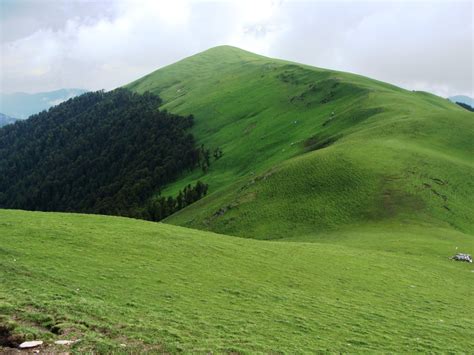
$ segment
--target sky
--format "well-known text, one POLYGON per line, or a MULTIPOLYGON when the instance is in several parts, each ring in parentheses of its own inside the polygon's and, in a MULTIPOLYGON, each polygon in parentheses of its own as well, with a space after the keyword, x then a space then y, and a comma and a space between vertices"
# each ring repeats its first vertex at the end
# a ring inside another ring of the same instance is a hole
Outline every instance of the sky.
POLYGON ((351 72, 388 82, 408 89, 429 91, 444 97, 459 94, 474 97, 474 56, 473 1, 440 0, 384 1, 339 1, 239 0, 232 1, 152 0, 0 0, 0 92, 37 92, 54 90, 59 88, 112 89, 130 82, 159 68, 214 46, 228 44, 267 56, 299 62, 319 67, 351 72))

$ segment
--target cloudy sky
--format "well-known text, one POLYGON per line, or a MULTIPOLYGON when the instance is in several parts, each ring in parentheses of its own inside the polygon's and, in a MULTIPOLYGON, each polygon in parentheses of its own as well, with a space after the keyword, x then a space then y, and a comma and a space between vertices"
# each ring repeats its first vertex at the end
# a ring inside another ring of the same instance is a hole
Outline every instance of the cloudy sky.
POLYGON ((353 72, 396 84, 408 89, 431 91, 442 96, 461 94, 474 96, 474 53, 473 1, 374 1, 318 1, 260 0, 210 1, 176 0, 168 1, 144 0, 0 0, 0 92, 24 91, 29 92, 47 91, 60 88, 111 89, 129 82, 158 68, 213 46, 229 44, 264 55, 291 60, 321 67, 353 72))

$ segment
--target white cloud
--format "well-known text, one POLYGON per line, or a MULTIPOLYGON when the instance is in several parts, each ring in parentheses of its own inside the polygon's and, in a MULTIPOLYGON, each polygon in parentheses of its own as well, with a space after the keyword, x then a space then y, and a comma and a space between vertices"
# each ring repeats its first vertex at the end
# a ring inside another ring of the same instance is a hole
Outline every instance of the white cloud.
POLYGON ((169 1, 139 0, 126 0, 94 2, 84 1, 68 1, 42 2, 42 7, 32 0, 19 10, 3 9, 6 17, 1 19, 1 72, 0 91, 43 91, 66 87, 80 87, 90 89, 111 88, 125 84, 160 67, 215 45, 230 44, 263 54, 298 61, 317 66, 354 72, 397 84, 410 89, 425 89, 445 96, 457 93, 473 95, 473 49, 472 2, 419 1, 415 2, 348 2, 252 0, 210 2, 177 0, 169 1))

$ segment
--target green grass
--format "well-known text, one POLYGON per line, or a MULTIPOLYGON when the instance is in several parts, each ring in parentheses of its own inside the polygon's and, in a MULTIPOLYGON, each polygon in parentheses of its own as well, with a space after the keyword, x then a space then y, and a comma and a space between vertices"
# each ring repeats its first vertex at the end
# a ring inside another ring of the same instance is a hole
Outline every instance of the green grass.
POLYGON ((76 351, 158 351, 267 353, 272 352, 296 353, 321 351, 340 352, 383 351, 390 352, 469 352, 474 344, 472 336, 474 307, 473 264, 453 262, 447 258, 457 250, 473 250, 473 241, 464 235, 447 230, 398 228, 389 231, 367 226, 325 236, 321 243, 272 242, 231 237, 168 225, 116 217, 0 210, 0 311, 4 324, 11 322, 12 333, 24 338, 45 340, 50 351, 61 351, 61 347, 49 345, 56 339, 83 339, 72 347, 76 351))
POLYGON ((155 92, 164 98, 166 109, 183 114, 194 114, 196 122, 193 132, 200 141, 209 147, 221 146, 224 152, 223 158, 213 163, 209 173, 205 175, 198 171, 186 175, 163 191, 164 195, 173 195, 185 185, 201 179, 210 185, 210 196, 168 218, 165 222, 215 232, 262 239, 288 238, 312 235, 308 240, 317 240, 317 235, 339 228, 362 224, 390 225, 395 222, 422 225, 425 221, 442 228, 451 228, 472 235, 474 231, 474 208, 472 202, 474 195, 474 115, 445 99, 424 92, 413 92, 357 75, 325 70, 260 56, 231 47, 224 46, 211 49, 159 70, 127 86, 133 90, 155 92), (334 143, 322 149, 311 150, 330 140, 334 143))
POLYGON ((325 70, 255 55, 229 46, 211 49, 155 72, 127 86, 133 90, 158 92, 171 112, 195 115, 194 135, 209 148, 222 147, 224 154, 205 175, 196 169, 165 188, 164 195, 174 195, 187 184, 200 179, 211 185, 209 195, 166 219, 163 224, 116 217, 0 210, 0 333, 6 329, 19 339, 41 338, 49 344, 44 350, 57 351, 65 350, 51 345, 54 339, 83 339, 72 348, 77 351, 120 352, 233 352, 246 353, 381 352, 471 352, 474 345, 474 266, 448 259, 457 252, 474 253, 474 146, 474 114, 429 93, 412 92, 356 75, 325 70))

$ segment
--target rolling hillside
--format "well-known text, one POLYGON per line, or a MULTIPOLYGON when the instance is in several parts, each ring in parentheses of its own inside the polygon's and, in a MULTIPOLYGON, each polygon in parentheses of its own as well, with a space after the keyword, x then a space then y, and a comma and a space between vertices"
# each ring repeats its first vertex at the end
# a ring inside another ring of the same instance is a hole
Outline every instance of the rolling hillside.
POLYGON ((0 210, 0 347, 13 346, 26 339, 38 339, 46 342, 39 350, 58 353, 71 348, 53 344, 56 339, 78 340, 70 350, 82 352, 178 352, 195 353, 222 352, 261 353, 367 352, 469 352, 474 345, 472 335, 474 311, 471 264, 453 262, 446 257, 457 250, 473 250, 474 242, 459 233, 446 230, 433 238, 434 229, 372 231, 372 236, 406 240, 402 246, 410 251, 404 254, 395 244, 392 251, 379 251, 375 237, 372 242, 352 246, 337 238, 330 243, 291 243, 242 239, 168 225, 117 217, 0 210))
MULTIPOLYGON (((474 253, 474 207, 473 114, 448 101, 427 93, 411 92, 367 78, 263 57, 230 46, 216 47, 157 71, 128 85, 133 91, 158 93, 165 103, 159 108, 182 116, 193 115, 192 135, 208 149, 223 148, 223 157, 211 163, 209 169, 180 170, 179 178, 165 187, 163 195, 174 196, 187 185, 200 181, 209 184, 209 195, 158 223, 108 216, 0 210, 0 352, 25 340, 44 340, 41 351, 114 352, 258 353, 371 352, 470 352, 474 344, 473 264, 454 262, 448 258, 457 252, 474 253), (57 339, 81 340, 68 347, 53 344, 57 339)), ((87 114, 87 121, 70 120, 60 112, 65 105, 51 111, 56 117, 42 124, 41 142, 49 142, 49 124, 69 143, 79 135, 67 125, 84 132, 96 116, 87 114)), ((106 111, 110 116, 98 116, 140 153, 150 144, 127 134, 142 111, 127 116, 127 130, 116 126, 118 112, 106 111)), ((6 170, 27 164, 12 153, 6 170)), ((15 130, 3 128, 4 135, 15 130)))
POLYGON ((230 46, 222 46, 211 49, 154 72, 126 86, 138 92, 152 91, 164 99, 164 108, 179 114, 193 114, 196 122, 192 132, 205 146, 221 146, 225 155, 213 164, 206 176, 199 172, 185 175, 165 190, 165 194, 173 195, 183 186, 199 179, 209 184, 210 195, 168 218, 169 223, 227 234, 264 239, 320 240, 335 230, 364 230, 368 228, 389 228, 394 225, 414 226, 427 225, 456 230, 470 235, 474 234, 474 209, 472 202, 474 195, 474 115, 443 98, 422 92, 412 92, 357 75, 326 70, 260 56, 230 46))

